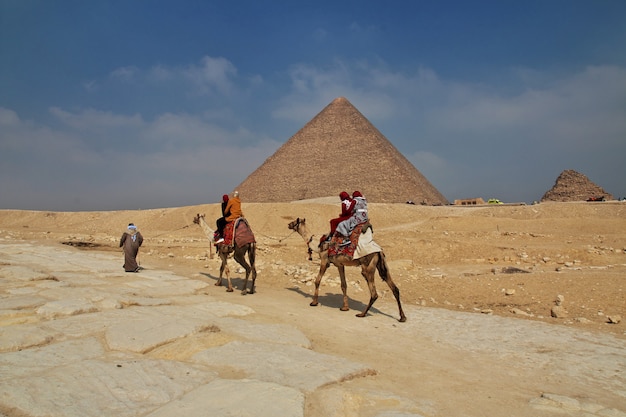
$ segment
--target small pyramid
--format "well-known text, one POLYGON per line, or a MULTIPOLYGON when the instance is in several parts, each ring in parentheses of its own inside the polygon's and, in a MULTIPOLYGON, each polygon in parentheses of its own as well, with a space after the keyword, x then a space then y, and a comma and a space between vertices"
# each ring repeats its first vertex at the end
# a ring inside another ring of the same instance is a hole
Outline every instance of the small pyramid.
POLYGON ((371 202, 391 203, 412 201, 429 205, 448 205, 447 199, 353 106, 345 97, 335 99, 284 144, 236 188, 245 202, 286 202, 339 195, 341 191, 351 192, 358 190, 371 202))
POLYGON ((612 200, 613 196, 591 181, 584 175, 573 170, 565 170, 558 177, 554 186, 548 191, 544 195, 541 200, 542 202, 547 201, 569 202, 576 201, 586 201, 591 198, 598 198, 603 197, 607 200, 612 200))

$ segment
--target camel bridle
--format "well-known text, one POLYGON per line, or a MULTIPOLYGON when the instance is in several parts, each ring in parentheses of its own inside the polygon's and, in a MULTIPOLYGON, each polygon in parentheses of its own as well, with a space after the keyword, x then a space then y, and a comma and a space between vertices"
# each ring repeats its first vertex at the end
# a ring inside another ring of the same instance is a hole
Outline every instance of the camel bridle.
MULTIPOLYGON (((311 249, 310 245, 313 239, 314 235, 311 235, 307 241, 306 242, 307 246, 308 260, 311 261, 313 260, 312 257, 313 250, 311 249)), ((299 229, 301 224, 302 224, 299 217, 296 220, 293 228, 294 232, 300 233, 299 229)))

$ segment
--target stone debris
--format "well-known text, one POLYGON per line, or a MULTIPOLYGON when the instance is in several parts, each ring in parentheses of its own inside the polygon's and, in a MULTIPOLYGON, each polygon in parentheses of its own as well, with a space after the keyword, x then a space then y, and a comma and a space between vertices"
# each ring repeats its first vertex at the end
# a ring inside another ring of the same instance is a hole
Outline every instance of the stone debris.
POLYGON ((531 317, 533 315, 527 312, 517 308, 513 308, 512 310, 511 308, 511 313, 518 315, 523 316, 531 317))
POLYGON ((508 266, 507 267, 503 267, 500 272, 503 273, 507 274, 522 273, 530 273, 530 271, 516 267, 508 266))

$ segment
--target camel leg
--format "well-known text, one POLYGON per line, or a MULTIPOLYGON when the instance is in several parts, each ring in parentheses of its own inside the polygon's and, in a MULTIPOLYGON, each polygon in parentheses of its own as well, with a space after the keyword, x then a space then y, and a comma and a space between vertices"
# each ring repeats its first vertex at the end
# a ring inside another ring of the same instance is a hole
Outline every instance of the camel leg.
POLYGON ((250 278, 251 276, 251 284, 250 289, 247 293, 245 289, 247 286, 248 278, 248 274, 246 275, 246 279, 244 285, 244 291, 242 291, 242 294, 248 293, 250 294, 254 294, 255 292, 255 287, 256 275, 257 275, 255 266, 251 264, 250 278))
POLYGON ((347 284, 345 274, 345 265, 341 265, 337 267, 339 271, 340 277, 341 287, 343 295, 343 304, 341 308, 339 309, 342 311, 349 311, 349 308, 347 292, 347 284))
POLYGON ((361 273, 364 278, 367 282, 370 293, 370 299, 368 304, 366 308, 360 313, 355 316, 359 317, 365 317, 367 313, 377 299, 378 297, 374 279, 375 277, 375 272, 376 264, 378 261, 378 256, 376 256, 371 258, 369 264, 361 264, 361 273))
POLYGON ((248 280, 252 269, 250 265, 246 262, 245 255, 247 248, 236 248, 235 250, 234 257, 235 261, 241 265, 245 270, 245 278, 241 294, 245 296, 248 292, 247 287, 248 280))
POLYGON ((406 317, 401 305, 399 289, 398 288, 393 281, 389 275, 386 281, 395 298, 396 299, 399 310, 400 317, 399 321, 401 322, 405 322, 406 321, 406 317))
POLYGON ((218 286, 222 286, 222 277, 224 273, 228 283, 227 292, 233 292, 230 275, 230 270, 227 263, 228 253, 220 251, 219 255, 222 261, 220 269, 220 276, 218 282, 214 285, 218 286))
POLYGON ((215 286, 222 286, 222 282, 223 276, 224 274, 229 275, 229 270, 227 264, 227 255, 223 253, 220 251, 219 255, 221 259, 220 271, 218 280, 215 284, 215 286))
POLYGON ((396 299, 400 315, 399 322, 406 322, 406 317, 401 305, 399 288, 397 287, 390 274, 387 268, 387 266, 384 253, 380 252, 380 259, 377 265, 377 268, 382 279, 387 283, 395 298, 396 299))
POLYGON ((327 257, 325 258, 320 255, 320 269, 316 278, 315 283, 315 289, 313 299, 310 304, 310 306, 317 306, 318 304, 319 288, 322 278, 330 264, 327 257))

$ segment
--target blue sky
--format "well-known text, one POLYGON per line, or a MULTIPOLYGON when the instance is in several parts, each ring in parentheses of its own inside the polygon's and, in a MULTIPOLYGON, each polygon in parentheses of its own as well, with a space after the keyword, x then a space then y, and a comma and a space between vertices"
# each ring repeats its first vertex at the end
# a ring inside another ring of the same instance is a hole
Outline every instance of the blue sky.
POLYGON ((539 200, 564 169, 575 169, 616 197, 626 197, 626 2, 622 0, 428 1, 166 1, 0 0, 0 208, 69 211, 164 208, 218 202, 336 97, 346 97, 451 201, 458 198, 493 197, 510 202, 539 200))

